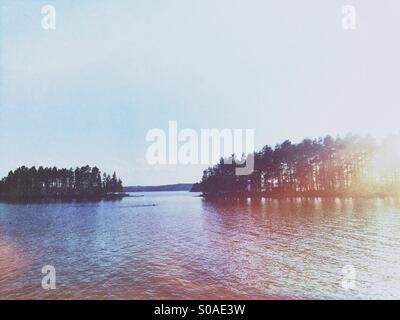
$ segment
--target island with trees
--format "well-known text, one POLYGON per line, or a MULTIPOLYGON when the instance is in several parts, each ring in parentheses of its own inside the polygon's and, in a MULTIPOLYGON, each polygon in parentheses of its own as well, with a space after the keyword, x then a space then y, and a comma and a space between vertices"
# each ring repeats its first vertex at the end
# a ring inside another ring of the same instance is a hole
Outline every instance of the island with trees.
POLYGON ((193 185, 192 191, 202 192, 203 197, 210 199, 222 199, 262 197, 309 197, 400 196, 400 140, 398 136, 389 137, 378 144, 369 136, 363 137, 355 135, 348 135, 344 138, 333 138, 329 136, 313 140, 306 139, 299 143, 295 144, 287 140, 273 148, 267 145, 260 151, 253 153, 254 159, 254 171, 249 175, 236 175, 235 170, 239 165, 235 164, 235 155, 227 159, 221 159, 219 163, 203 172, 203 176, 200 182, 193 185))
POLYGON ((0 200, 9 201, 26 201, 49 200, 57 199, 64 200, 72 200, 77 199, 84 200, 117 199, 128 195, 123 192, 122 181, 117 177, 115 171, 112 176, 105 173, 101 174, 100 170, 96 167, 91 167, 87 165, 76 169, 60 169, 48 167, 30 168, 23 166, 15 170, 8 173, 8 176, 0 180, 0 200))

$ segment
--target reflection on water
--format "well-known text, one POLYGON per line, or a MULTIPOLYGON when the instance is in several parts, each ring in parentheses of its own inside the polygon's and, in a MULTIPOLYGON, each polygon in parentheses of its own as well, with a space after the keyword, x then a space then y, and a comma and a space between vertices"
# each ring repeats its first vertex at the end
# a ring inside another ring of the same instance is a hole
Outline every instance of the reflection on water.
POLYGON ((65 203, 39 204, 0 204, 0 298, 142 298, 272 298, 276 297, 323 298, 400 298, 400 201, 395 199, 313 199, 233 201, 220 203, 211 203, 184 191, 164 193, 146 193, 144 197, 125 198, 121 201, 71 204, 65 203), (44 265, 54 265, 57 273, 57 290, 46 291, 41 288, 41 270, 44 265), (351 264, 356 270, 356 290, 347 291, 342 288, 343 266, 351 264))

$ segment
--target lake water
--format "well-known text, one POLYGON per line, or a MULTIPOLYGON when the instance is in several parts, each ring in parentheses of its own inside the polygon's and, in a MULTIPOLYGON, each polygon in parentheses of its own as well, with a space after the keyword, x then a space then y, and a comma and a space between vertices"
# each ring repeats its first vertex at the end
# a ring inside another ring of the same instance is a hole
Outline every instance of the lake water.
POLYGON ((207 202, 195 194, 186 192, 163 192, 159 193, 143 193, 144 197, 132 197, 113 202, 85 203, 21 204, 0 204, 0 298, 50 298, 63 299, 76 298, 143 299, 220 298, 347 298, 353 299, 386 298, 400 298, 400 200, 388 199, 341 200, 337 199, 233 201, 216 204, 207 202), (41 286, 43 265, 53 265, 56 270, 56 290, 44 290, 41 286), (343 269, 347 264, 356 271, 346 277, 343 269))

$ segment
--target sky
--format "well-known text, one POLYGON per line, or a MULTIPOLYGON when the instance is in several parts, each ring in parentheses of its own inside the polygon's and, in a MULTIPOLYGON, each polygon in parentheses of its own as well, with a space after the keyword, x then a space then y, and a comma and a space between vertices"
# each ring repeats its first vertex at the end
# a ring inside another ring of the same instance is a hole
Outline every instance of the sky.
POLYGON ((72 167, 89 164, 107 172, 116 171, 126 185, 151 185, 198 181, 206 165, 150 165, 146 159, 146 151, 152 142, 146 141, 146 135, 153 127, 168 131, 168 121, 177 121, 179 129, 254 129, 256 149, 288 140, 299 142, 305 138, 316 138, 327 135, 370 134, 377 138, 399 132, 400 104, 400 46, 398 40, 400 2, 396 0, 336 0, 332 1, 308 0, 299 1, 275 0, 178 0, 124 1, 2 0, 0 4, 0 177, 21 165, 72 167), (343 6, 352 4, 356 11, 356 29, 347 31, 342 26, 343 6), (42 29, 43 5, 52 5, 56 10, 56 30, 42 29))

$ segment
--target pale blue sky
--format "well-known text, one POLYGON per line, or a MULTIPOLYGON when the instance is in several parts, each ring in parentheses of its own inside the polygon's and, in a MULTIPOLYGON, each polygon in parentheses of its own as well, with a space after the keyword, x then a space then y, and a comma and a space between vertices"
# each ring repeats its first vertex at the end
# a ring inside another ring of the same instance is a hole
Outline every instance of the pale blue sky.
POLYGON ((203 166, 148 166, 145 161, 147 131, 153 128, 167 129, 169 120, 177 120, 180 128, 250 128, 255 130, 256 147, 281 142, 288 138, 296 142, 306 137, 312 138, 327 134, 370 133, 378 138, 399 131, 400 105, 400 47, 398 40, 400 2, 393 0, 375 1, 371 0, 335 1, 305 0, 301 1, 231 0, 70 1, 42 1, 2 0, 0 4, 0 177, 20 165, 46 165, 66 167, 89 164, 99 166, 102 170, 119 172, 125 184, 156 184, 197 181, 202 173, 203 166), (357 15, 357 30, 345 31, 341 28, 342 5, 355 4, 357 15), (41 7, 47 4, 55 6, 57 14, 57 28, 53 31, 44 31, 41 26, 41 7))

